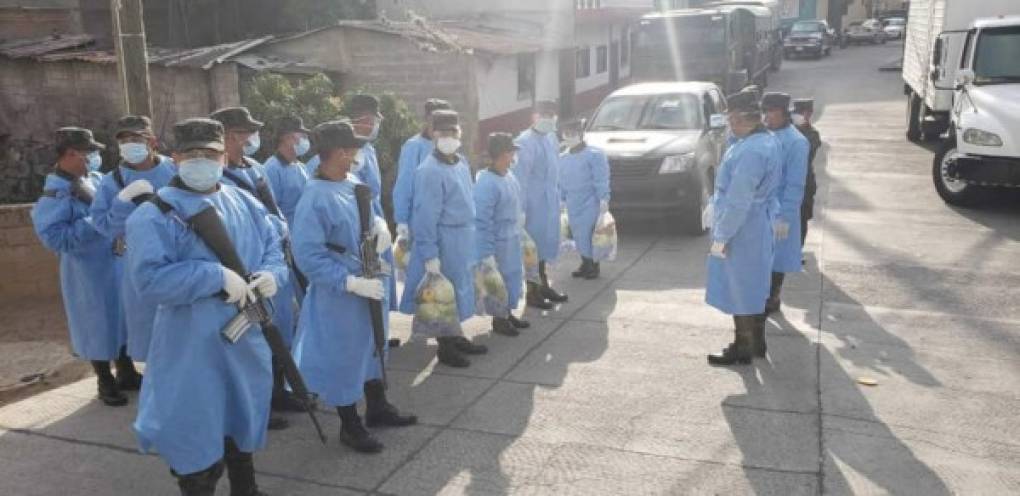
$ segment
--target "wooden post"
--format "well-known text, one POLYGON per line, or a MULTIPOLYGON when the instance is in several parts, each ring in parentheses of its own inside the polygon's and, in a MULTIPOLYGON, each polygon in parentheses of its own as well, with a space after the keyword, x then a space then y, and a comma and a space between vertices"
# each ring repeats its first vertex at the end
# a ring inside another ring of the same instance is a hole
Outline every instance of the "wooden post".
POLYGON ((111 8, 115 44, 122 92, 124 96, 124 111, 129 114, 152 116, 146 43, 142 10, 142 0, 111 0, 111 8))

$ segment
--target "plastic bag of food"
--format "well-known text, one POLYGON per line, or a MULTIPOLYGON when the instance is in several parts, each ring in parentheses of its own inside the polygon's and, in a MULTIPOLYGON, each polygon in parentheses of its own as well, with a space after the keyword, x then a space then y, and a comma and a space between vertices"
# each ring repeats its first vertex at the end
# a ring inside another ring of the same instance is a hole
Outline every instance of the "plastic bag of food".
POLYGON ((412 322, 412 336, 420 337, 458 336, 462 334, 456 300, 455 288, 449 280, 440 274, 435 274, 427 272, 418 286, 415 296, 416 309, 412 322))
POLYGON ((409 260, 411 247, 409 239, 403 236, 398 236, 393 244, 393 253, 396 279, 400 282, 404 282, 406 275, 406 271, 409 260))
POLYGON ((481 316, 487 315, 499 318, 507 318, 509 311, 509 300, 507 288, 499 271, 484 263, 480 263, 476 268, 474 276, 476 301, 476 315, 481 316))
POLYGON ((606 212, 600 216, 593 233, 593 258, 595 262, 608 261, 614 261, 617 255, 618 240, 617 235, 615 219, 610 212, 606 212))
POLYGON ((532 282, 540 282, 539 271, 539 259, 537 246, 526 230, 522 229, 521 234, 522 255, 524 267, 525 280, 532 282))
POLYGON ((562 209, 560 219, 560 240, 558 257, 564 257, 573 253, 576 252, 576 244, 573 238, 570 227, 568 214, 566 209, 562 209))

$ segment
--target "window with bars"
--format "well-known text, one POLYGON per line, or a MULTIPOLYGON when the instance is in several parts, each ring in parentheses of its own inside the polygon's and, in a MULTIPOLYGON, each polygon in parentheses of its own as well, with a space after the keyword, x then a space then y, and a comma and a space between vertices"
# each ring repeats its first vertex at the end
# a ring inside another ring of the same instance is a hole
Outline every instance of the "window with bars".
POLYGON ((591 51, 590 47, 579 47, 576 52, 576 66, 575 71, 577 80, 591 76, 591 65, 590 61, 591 57, 591 51))
POLYGON ((605 73, 608 69, 608 48, 605 44, 597 47, 597 56, 596 69, 597 73, 605 73))

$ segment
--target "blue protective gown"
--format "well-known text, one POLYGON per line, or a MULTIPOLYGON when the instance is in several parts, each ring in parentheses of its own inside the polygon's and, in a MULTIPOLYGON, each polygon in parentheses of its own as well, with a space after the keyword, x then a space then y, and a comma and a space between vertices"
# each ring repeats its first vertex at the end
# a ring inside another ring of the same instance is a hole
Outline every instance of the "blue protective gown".
MULTIPOLYGON (((381 377, 379 358, 374 355, 373 332, 368 300, 347 291, 346 280, 348 275, 362 276, 362 264, 356 257, 360 235, 358 208, 354 194, 354 185, 360 183, 350 174, 347 181, 340 182, 318 179, 311 179, 297 207, 294 234, 294 252, 300 270, 308 276, 310 284, 301 312, 298 336, 294 345, 294 357, 310 391, 318 394, 324 403, 333 407, 354 404, 362 398, 364 382, 381 377), (327 248, 327 243, 348 248, 346 254, 339 254, 327 248)), ((384 320, 388 331, 388 312, 384 312, 384 320)))
MULTIPOLYGON (((71 195, 71 181, 56 174, 48 174, 45 180, 44 193, 30 212, 36 234, 47 249, 56 252, 59 259, 61 289, 73 353, 81 359, 103 361, 117 358, 125 337, 121 323, 120 310, 117 288, 119 282, 111 242, 96 229, 89 214, 89 204, 71 195)), ((99 185, 101 177, 97 172, 82 179, 94 188, 99 185)))
POLYGON ((709 255, 707 263, 708 277, 706 288, 706 302, 725 313, 733 315, 754 315, 763 313, 770 286, 774 241, 773 231, 769 212, 770 202, 780 178, 780 166, 778 158, 778 144, 772 134, 762 129, 736 141, 727 151, 719 168, 713 197, 714 215, 711 240, 726 244, 726 258, 722 259, 709 255))
MULTIPOLYGON (((362 148, 362 157, 365 162, 354 175, 361 183, 370 187, 373 194, 372 204, 374 215, 386 219, 382 203, 382 179, 376 151, 371 143, 366 143, 362 148)), ((391 277, 386 280, 389 304, 388 308, 393 311, 397 310, 396 279, 391 277)), ((392 248, 382 254, 383 260, 392 268, 394 263, 392 248)))
POLYGON ((422 132, 409 138, 402 146, 398 162, 398 172, 393 191, 394 219, 397 224, 404 224, 410 227, 413 210, 413 201, 415 181, 415 173, 418 167, 434 150, 434 142, 422 132))
POLYGON ((566 203, 571 232, 579 253, 584 257, 593 258, 592 236, 600 213, 600 201, 610 201, 610 180, 608 159, 602 150, 590 146, 586 146, 575 153, 567 152, 559 157, 559 184, 563 201, 566 203))
POLYGON ((433 152, 417 169, 415 180, 414 210, 411 229, 414 234, 404 290, 399 307, 401 312, 412 315, 415 311, 415 294, 418 286, 425 274, 425 262, 438 257, 441 263, 441 273, 454 285, 459 316, 462 322, 474 315, 475 309, 473 270, 475 263, 475 210, 469 166, 464 158, 458 155, 456 163, 450 164, 433 152))
MULTIPOLYGON (((280 330, 286 345, 291 346, 296 328, 294 305, 296 289, 292 286, 296 284, 295 277, 288 277, 285 284, 280 286, 277 293, 272 299, 274 310, 273 321, 280 330)), ((245 165, 241 166, 230 165, 226 168, 221 183, 238 187, 257 198, 256 186, 262 178, 270 184, 270 192, 273 196, 273 201, 280 205, 272 191, 273 186, 263 165, 245 156, 245 165)), ((276 230, 278 236, 281 240, 290 238, 289 225, 284 217, 267 212, 269 220, 276 230)))
POLYGON ((501 275, 508 290, 509 302, 509 310, 515 309, 521 296, 524 274, 518 221, 520 214, 520 187, 513 173, 508 171, 504 176, 490 170, 482 170, 477 175, 477 181, 474 188, 475 220, 477 247, 477 258, 480 262, 489 256, 494 256, 501 275))
POLYGON ((235 187, 220 184, 218 192, 206 195, 171 187, 162 188, 157 194, 174 209, 166 215, 151 203, 140 206, 127 224, 128 269, 135 272, 135 283, 142 297, 159 304, 134 428, 142 451, 155 450, 177 473, 186 474, 205 469, 223 457, 224 437, 232 437, 242 452, 252 452, 265 446, 272 384, 271 352, 259 327, 253 326, 233 345, 219 334, 223 326, 238 313, 237 306, 224 303, 222 266, 205 243, 188 228, 184 220, 213 205, 220 214, 241 261, 249 272, 270 271, 282 288, 288 277, 278 233, 269 221, 266 210, 254 197, 235 187))
POLYGON ((309 176, 306 171, 304 164, 297 160, 289 163, 278 153, 267 159, 263 166, 277 204, 289 225, 293 224, 296 207, 309 176))
POLYGON ((519 135, 515 142, 519 147, 516 163, 512 169, 521 186, 521 199, 526 219, 525 228, 536 244, 540 261, 554 261, 558 256, 560 241, 560 211, 559 206, 560 196, 558 184, 558 141, 555 133, 541 134, 530 128, 519 135))
POLYGON ((307 176, 309 179, 314 178, 320 164, 321 164, 321 160, 320 155, 316 153, 305 163, 304 167, 306 171, 307 176))
POLYGON ((773 132, 779 146, 781 169, 781 179, 775 193, 775 200, 772 205, 775 219, 785 221, 789 226, 789 234, 787 238, 776 242, 773 271, 787 273, 802 272, 801 224, 800 219, 808 168, 808 158, 810 150, 810 143, 793 125, 789 125, 773 132))
MULTIPOLYGON (((122 318, 126 328, 127 344, 127 353, 133 360, 144 362, 148 352, 156 306, 153 302, 141 298, 134 284, 131 271, 123 270, 124 256, 117 256, 114 261, 121 276, 118 286, 123 311, 122 318)), ((122 188, 113 172, 104 175, 90 210, 94 225, 111 243, 124 237, 126 220, 136 209, 134 202, 118 200, 117 195, 122 188)), ((176 173, 176 169, 168 157, 158 157, 159 161, 153 168, 145 171, 139 171, 122 164, 118 167, 125 186, 137 180, 148 180, 156 191, 167 185, 176 173)))

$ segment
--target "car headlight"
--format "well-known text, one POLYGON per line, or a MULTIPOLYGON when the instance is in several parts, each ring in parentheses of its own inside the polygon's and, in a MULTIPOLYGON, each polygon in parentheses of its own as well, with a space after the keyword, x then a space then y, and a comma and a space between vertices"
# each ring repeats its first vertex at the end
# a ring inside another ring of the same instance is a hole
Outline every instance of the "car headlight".
POLYGON ((994 133, 974 128, 970 128, 965 130, 963 137, 964 142, 971 144, 980 146, 999 147, 1004 146, 1000 136, 994 133))
POLYGON ((659 174, 670 174, 686 172, 692 168, 694 164, 694 152, 685 154, 669 156, 664 158, 659 170, 659 174))

